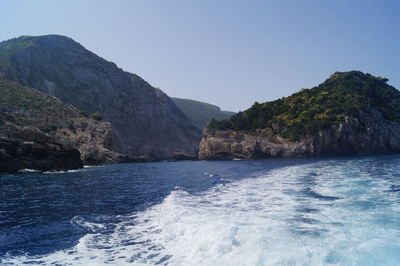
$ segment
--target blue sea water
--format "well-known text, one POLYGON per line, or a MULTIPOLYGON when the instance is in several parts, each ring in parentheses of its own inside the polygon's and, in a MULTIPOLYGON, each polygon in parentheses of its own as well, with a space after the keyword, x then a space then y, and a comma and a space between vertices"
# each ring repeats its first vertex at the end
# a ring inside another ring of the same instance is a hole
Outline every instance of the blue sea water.
POLYGON ((62 173, 30 173, 0 176, 0 265, 101 265, 106 264, 131 265, 400 265, 400 155, 368 157, 315 159, 290 159, 253 161, 140 163, 112 165, 62 173))

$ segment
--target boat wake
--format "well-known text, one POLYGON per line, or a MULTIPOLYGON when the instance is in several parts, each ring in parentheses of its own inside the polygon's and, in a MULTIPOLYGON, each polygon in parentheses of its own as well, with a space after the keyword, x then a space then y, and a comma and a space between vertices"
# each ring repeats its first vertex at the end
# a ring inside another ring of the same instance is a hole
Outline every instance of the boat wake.
POLYGON ((400 202, 398 194, 393 192, 393 180, 389 176, 396 173, 387 172, 388 178, 379 178, 364 169, 362 163, 323 161, 310 164, 285 167, 239 180, 235 182, 219 184, 202 193, 189 193, 181 188, 177 188, 159 204, 153 206, 144 211, 125 216, 112 217, 119 222, 109 222, 89 221, 80 216, 72 218, 71 223, 85 234, 74 247, 41 256, 31 257, 27 255, 9 256, 4 257, 2 263, 13 264, 29 263, 33 264, 94 265, 105 263, 143 265, 364 265, 394 265, 400 261, 400 202))

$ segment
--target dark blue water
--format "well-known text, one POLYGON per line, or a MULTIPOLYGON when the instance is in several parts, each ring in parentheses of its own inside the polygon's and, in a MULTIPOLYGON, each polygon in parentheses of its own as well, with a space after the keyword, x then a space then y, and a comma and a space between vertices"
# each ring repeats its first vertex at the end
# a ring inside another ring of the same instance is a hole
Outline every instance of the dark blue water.
POLYGON ((400 156, 378 156, 371 157, 320 159, 292 159, 253 161, 146 163, 111 165, 64 173, 0 175, 0 263, 5 264, 57 264, 82 265, 111 263, 115 264, 204 265, 338 265, 395 265, 400 262, 400 156))

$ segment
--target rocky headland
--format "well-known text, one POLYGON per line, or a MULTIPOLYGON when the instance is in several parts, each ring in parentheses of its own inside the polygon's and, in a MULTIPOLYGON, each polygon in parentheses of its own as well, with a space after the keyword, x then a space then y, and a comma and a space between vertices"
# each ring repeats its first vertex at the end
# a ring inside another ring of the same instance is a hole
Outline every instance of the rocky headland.
POLYGON ((233 116, 229 119, 220 121, 212 121, 203 132, 203 136, 200 144, 199 159, 210 160, 250 159, 276 157, 299 157, 388 153, 400 151, 400 91, 387 84, 387 79, 356 71, 349 72, 337 72, 320 85, 311 89, 304 89, 290 96, 275 101, 263 103, 255 103, 250 109, 233 116))

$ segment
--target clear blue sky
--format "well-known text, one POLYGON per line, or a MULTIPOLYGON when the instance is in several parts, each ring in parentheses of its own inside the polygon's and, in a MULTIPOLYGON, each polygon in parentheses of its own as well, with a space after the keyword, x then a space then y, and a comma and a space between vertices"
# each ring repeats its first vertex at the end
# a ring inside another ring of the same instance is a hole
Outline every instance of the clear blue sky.
POLYGON ((389 83, 400 88, 400 1, 339 0, 333 1, 310 1, 204 0, 116 1, 67 0, 63 1, 45 0, 3 0, 1 4, 0 29, 0 41, 23 35, 61 34, 71 37, 102 57, 115 63, 127 71, 137 73, 154 86, 160 88, 170 96, 194 99, 216 104, 227 110, 237 111, 246 109, 255 101, 262 102, 287 96, 301 88, 307 88, 319 84, 335 71, 359 70, 389 78, 389 83))

